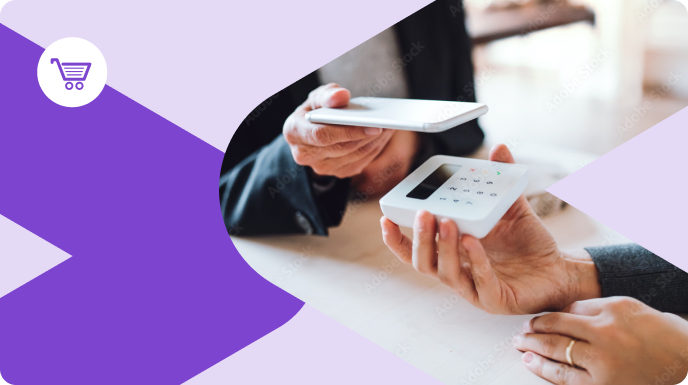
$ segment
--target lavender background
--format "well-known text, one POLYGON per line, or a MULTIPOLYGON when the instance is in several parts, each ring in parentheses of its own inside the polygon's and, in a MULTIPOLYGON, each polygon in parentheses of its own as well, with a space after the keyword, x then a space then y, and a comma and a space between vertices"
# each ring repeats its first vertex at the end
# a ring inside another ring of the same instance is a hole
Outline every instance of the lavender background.
POLYGON ((688 256, 685 243, 686 219, 688 215, 688 206, 685 201, 688 184, 686 177, 686 144, 688 140, 688 108, 685 108, 652 128, 637 136, 549 188, 548 191, 683 270, 688 272, 688 256))
POLYGON ((34 42, 44 47, 63 37, 80 37, 96 45, 107 59, 109 85, 220 150, 225 150, 235 130, 249 113, 266 98, 428 4, 431 0, 379 1, 356 0, 336 1, 302 0, 276 1, 228 1, 206 0, 186 1, 136 0, 100 1, 82 0, 14 0, 7 4, 0 14, 0 22, 34 42))
MULTIPOLYGON (((0 374, 12 384, 181 383, 285 323, 304 304, 265 281, 247 266, 231 244, 218 210, 217 179, 223 153, 109 87, 90 105, 76 109, 61 108, 48 100, 38 86, 34 68, 43 49, 0 24, 0 47, 14 59, 0 63, 1 72, 14 75, 2 82, 0 127, 0 163, 15 167, 0 169, 4 188, 0 192, 0 212, 15 229, 27 229, 72 258, 0 299, 0 374)), ((297 338, 301 346, 284 346, 284 339, 272 335, 266 340, 271 352, 277 346, 290 352, 272 365, 284 365, 283 372, 265 371, 262 353, 257 368, 244 362, 239 366, 261 372, 261 376, 296 377, 309 383, 318 382, 349 383, 379 376, 395 382, 435 380, 361 337, 314 311, 305 312, 291 327, 289 338, 297 338), (315 362, 320 370, 303 370, 315 362), (330 377, 344 366, 348 371, 330 377)))
MULTIPOLYGON (((74 0, 60 2, 19 0, 9 3, 0 14, 0 21, 44 46, 64 36, 79 36, 94 42, 105 55, 112 73, 109 83, 128 96, 108 87, 93 104, 73 111, 54 105, 42 95, 34 76, 41 49, 0 24, 0 47, 14 59, 0 61, 0 71, 14 75, 0 81, 0 181, 0 213, 74 257, 0 300, 0 371, 6 380, 17 385, 55 383, 180 383, 288 321, 303 303, 265 282, 244 263, 227 237, 217 207, 217 174, 223 150, 240 121, 263 99, 421 7, 429 1, 332 4, 312 1, 285 2, 270 6, 255 2, 220 6, 211 2, 142 3, 129 1, 108 4, 74 0), (302 20, 318 20, 336 15, 336 19, 355 20, 356 28, 314 31, 312 25, 284 16, 292 11, 302 20), (205 58, 210 64, 194 82, 175 78, 189 59, 205 58), (317 48, 295 57, 293 42, 304 39, 317 48), (183 126, 191 135, 153 112, 183 126)), ((681 203, 680 148, 688 118, 684 110, 668 129, 658 124, 643 141, 635 139, 551 188, 551 192, 686 270, 687 257, 679 255, 681 220, 688 210, 681 203), (644 187, 658 188, 671 193, 654 198, 644 187), (638 202, 647 202, 651 202, 637 212, 638 202)), ((322 357, 337 357, 350 370, 336 375, 341 383, 372 378, 383 372, 389 382, 419 382, 418 371, 373 344, 350 338, 341 341, 342 356, 323 355, 309 330, 320 324, 328 336, 340 337, 352 332, 307 309, 287 325, 299 326, 273 333, 242 353, 240 365, 226 359, 236 376, 263 369, 261 380, 275 382, 293 377, 308 384, 323 380, 319 373, 308 373, 316 357, 330 380, 338 366, 322 357), (261 349, 284 349, 281 371, 266 372, 261 349), (354 354, 363 360, 342 361, 354 354), (368 359, 380 365, 362 366, 368 359)))
POLYGON ((92 104, 74 109, 59 107, 44 96, 37 83, 35 68, 43 49, 0 25, 0 44, 13 60, 0 60, 0 73, 13 75, 4 79, 0 100, 3 128, 0 132, 0 178, 0 213, 73 256, 28 284, 0 298, 0 361, 4 378, 12 384, 69 383, 73 384, 180 383, 287 322, 304 304, 263 279, 246 264, 230 242, 218 209, 217 178, 223 153, 108 87, 92 104))

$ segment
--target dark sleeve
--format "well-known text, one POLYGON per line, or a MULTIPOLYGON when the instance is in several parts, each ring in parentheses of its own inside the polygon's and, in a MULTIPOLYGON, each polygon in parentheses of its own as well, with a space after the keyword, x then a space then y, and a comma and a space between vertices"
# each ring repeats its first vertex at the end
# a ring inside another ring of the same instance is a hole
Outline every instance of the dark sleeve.
POLYGON ((635 298, 660 311, 676 313, 688 313, 688 274, 680 269, 638 245, 630 244, 625 245, 585 248, 590 254, 599 272, 599 280, 601 285, 603 297, 618 296, 627 296, 635 298))
MULTIPOLYGON (((399 39, 401 51, 415 56, 404 67, 411 98, 416 99, 443 100, 465 102, 476 102, 475 87, 471 40, 466 29, 464 12, 462 2, 455 0, 442 0, 433 2, 395 25, 399 39), (418 50, 417 55, 414 54, 414 48, 418 50)), ((457 156, 465 156, 471 154, 482 145, 484 134, 476 119, 443 132, 431 134, 421 133, 424 146, 423 152, 419 154, 414 165, 418 165, 431 156, 438 154, 457 156)))
POLYGON ((270 142, 221 175, 220 184, 220 200, 223 219, 230 235, 305 234, 327 235, 327 228, 337 226, 341 221, 346 205, 349 187, 349 179, 337 180, 334 186, 316 197, 307 168, 295 163, 288 145, 281 134, 270 142))

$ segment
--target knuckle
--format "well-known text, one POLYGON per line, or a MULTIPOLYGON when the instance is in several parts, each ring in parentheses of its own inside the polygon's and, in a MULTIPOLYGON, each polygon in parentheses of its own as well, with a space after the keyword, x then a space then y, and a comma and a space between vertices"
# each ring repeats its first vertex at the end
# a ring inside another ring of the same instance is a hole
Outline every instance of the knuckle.
POLYGON ((295 119, 293 115, 292 115, 287 118, 283 127, 283 134, 285 138, 286 141, 290 144, 294 144, 295 142, 295 119))
POLYGON ((312 170, 317 174, 322 175, 330 175, 329 170, 328 170, 324 167, 318 164, 315 164, 311 165, 312 170))
POLYGON ((353 171, 353 175, 358 175, 362 174, 365 169, 365 166, 360 165, 356 167, 355 167, 353 171))
POLYGON ((449 275, 443 270, 438 270, 437 275, 438 279, 443 283, 448 286, 453 287, 453 278, 449 275))
POLYGON ((309 165, 311 162, 311 158, 308 153, 308 152, 304 150, 304 149, 297 146, 292 150, 292 155, 296 163, 303 166, 309 165))
POLYGON ((310 101, 315 99, 315 98, 324 86, 319 86, 319 87, 309 92, 307 99, 310 101))
POLYGON ((329 144, 331 141, 331 131, 329 130, 324 126, 316 126, 312 131, 314 142, 323 145, 329 144))
POLYGON ((537 364, 535 367, 535 373, 541 376, 543 375, 544 371, 545 360, 536 356, 535 360, 536 359, 538 360, 537 364))
POLYGON ((560 317, 560 313, 552 313, 547 316, 548 317, 544 317, 540 320, 542 320, 542 328, 545 333, 550 333, 554 331, 560 317))
POLYGON ((572 373, 568 367, 564 365, 559 365, 555 370, 555 376, 556 384, 561 385, 566 385, 570 383, 570 378, 572 373))
POLYGON ((541 348, 544 355, 548 357, 554 357, 552 356, 556 353, 557 345, 557 344, 554 337, 552 336, 546 336, 541 342, 541 348))

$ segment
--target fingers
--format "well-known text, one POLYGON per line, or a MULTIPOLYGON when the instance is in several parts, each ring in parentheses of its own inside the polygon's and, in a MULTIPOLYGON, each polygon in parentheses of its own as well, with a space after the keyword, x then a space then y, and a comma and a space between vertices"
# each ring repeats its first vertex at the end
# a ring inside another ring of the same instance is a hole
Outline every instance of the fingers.
MULTIPOLYGON (((508 147, 503 144, 498 144, 493 146, 489 155, 489 160, 493 162, 507 163, 514 164, 515 161, 508 147)), ((524 212, 533 212, 533 211, 523 193, 512 206, 503 218, 507 219, 510 218, 516 218, 521 217, 524 212)))
POLYGON ((490 150, 489 160, 494 162, 509 163, 514 164, 515 161, 510 151, 506 145, 502 144, 497 144, 490 150))
POLYGON ((317 124, 309 122, 302 116, 295 116, 286 121, 283 133, 288 143, 294 145, 301 145, 325 147, 334 145, 338 143, 348 142, 362 140, 374 136, 380 135, 384 130, 377 128, 337 125, 317 124))
POLYGON ((575 302, 567 307, 562 312, 574 314, 578 315, 593 316, 598 315, 605 309, 606 299, 597 298, 599 299, 593 299, 575 302))
POLYGON ((523 333, 534 333, 557 334, 569 336, 581 340, 589 340, 592 333, 590 321, 590 317, 566 313, 552 313, 536 317, 524 323, 523 328, 523 333))
POLYGON ((325 169, 327 174, 335 176, 339 178, 345 178, 360 174, 384 149, 393 134, 393 130, 387 130, 384 134, 379 136, 372 141, 344 156, 337 158, 330 158, 319 161, 311 165, 316 173, 321 174, 325 174, 325 169))
MULTIPOLYGON (((514 337, 514 347, 521 351, 530 351, 547 358, 563 363, 567 363, 566 354, 566 350, 573 339, 569 337, 555 334, 532 334, 528 333, 514 337)), ((571 356, 574 364, 580 367, 587 368, 589 362, 584 358, 591 347, 586 341, 577 341, 573 347, 571 356)))
POLYGON ((310 110, 326 107, 342 107, 348 105, 350 98, 350 91, 334 83, 329 83, 329 84, 321 86, 317 88, 309 94, 307 101, 303 104, 310 110))
POLYGON ((526 367, 532 372, 544 379, 558 385, 569 385, 588 384, 592 382, 592 379, 587 371, 575 368, 567 364, 557 363, 532 352, 528 352, 523 355, 523 361, 526 367))
POLYGON ((412 243, 410 239, 401 233, 399 226, 395 224, 385 217, 384 216, 380 219, 384 242, 393 253, 404 263, 412 263, 412 243))
POLYGON ((303 145, 295 146, 298 152, 298 156, 305 162, 321 159, 343 157, 355 151, 380 137, 378 136, 371 136, 366 138, 352 141, 337 143, 330 146, 319 146, 303 145))
POLYGON ((502 297, 501 286, 498 278, 495 274, 490 262, 482 245, 479 240, 472 236, 468 235, 464 235, 462 241, 466 254, 470 263, 471 274, 480 303, 486 311, 497 312, 501 314, 502 310, 492 305, 504 302, 502 297))
POLYGON ((461 260, 459 251, 460 237, 459 231, 454 221, 444 217, 439 224, 439 239, 437 243, 438 250, 437 275, 440 280, 446 285, 450 287, 463 298, 474 304, 477 295, 473 282, 467 271, 461 267, 461 260))
POLYGON ((417 212, 413 229, 414 233, 412 260, 414 268, 421 273, 433 277, 437 277, 437 268, 436 233, 436 221, 434 215, 425 210, 421 210, 417 212))

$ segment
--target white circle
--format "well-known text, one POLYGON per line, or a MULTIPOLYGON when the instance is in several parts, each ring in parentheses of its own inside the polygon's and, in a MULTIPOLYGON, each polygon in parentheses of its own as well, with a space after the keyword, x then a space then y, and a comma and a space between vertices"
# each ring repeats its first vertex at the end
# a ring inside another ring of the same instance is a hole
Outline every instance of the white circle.
POLYGON ((106 83, 107 77, 107 67, 104 57, 97 47, 84 39, 71 37, 58 40, 49 46, 41 56, 38 64, 37 73, 39 85, 47 97, 57 104, 67 107, 78 107, 83 106, 95 100, 102 91, 106 83))

